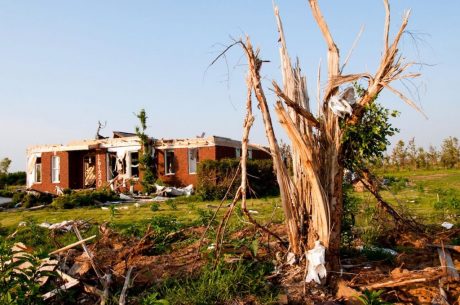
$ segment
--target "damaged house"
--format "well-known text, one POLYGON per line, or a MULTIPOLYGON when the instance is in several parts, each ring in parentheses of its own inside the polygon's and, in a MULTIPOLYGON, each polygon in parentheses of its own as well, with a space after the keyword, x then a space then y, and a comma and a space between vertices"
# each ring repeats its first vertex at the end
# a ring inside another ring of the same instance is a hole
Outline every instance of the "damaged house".
MULTIPOLYGON (((44 145, 29 147, 27 151, 27 187, 38 191, 58 194, 65 189, 87 189, 108 187, 117 191, 141 191, 142 172, 139 167, 139 161, 141 146, 139 139, 134 133, 114 132, 112 138, 76 141, 63 145, 44 145)), ((239 158, 241 153, 241 142, 227 138, 215 136, 210 137, 179 139, 151 139, 155 163, 155 170, 157 177, 166 184, 175 186, 196 185, 197 181, 197 170, 199 162, 203 160, 219 160, 227 158, 239 158)), ((271 159, 270 155, 260 146, 250 145, 249 158, 256 159, 271 159)))

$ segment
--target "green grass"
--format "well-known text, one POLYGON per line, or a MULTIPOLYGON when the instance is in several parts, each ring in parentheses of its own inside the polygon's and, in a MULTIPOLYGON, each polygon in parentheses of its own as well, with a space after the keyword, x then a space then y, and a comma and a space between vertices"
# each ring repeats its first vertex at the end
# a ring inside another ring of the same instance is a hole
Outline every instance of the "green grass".
MULTIPOLYGON (((115 217, 111 217, 110 210, 103 210, 99 207, 85 207, 66 210, 50 208, 36 211, 24 211, 0 212, 0 226, 10 230, 17 226, 19 222, 31 219, 38 223, 45 222, 54 223, 66 220, 79 219, 92 220, 97 223, 110 222, 116 227, 126 228, 134 224, 140 224, 147 223, 154 215, 174 215, 180 222, 191 223, 200 219, 203 210, 212 212, 216 209, 208 209, 208 205, 215 207, 219 205, 220 201, 196 202, 191 202, 179 198, 174 201, 175 205, 162 202, 158 211, 152 211, 149 203, 143 203, 138 209, 132 204, 127 204, 129 210, 118 210, 115 217)), ((386 175, 405 178, 409 178, 409 185, 395 191, 381 190, 382 195, 386 200, 397 208, 410 212, 425 223, 439 223, 446 220, 455 221, 451 216, 457 212, 450 209, 434 209, 435 204, 439 200, 448 199, 452 197, 460 199, 460 169, 454 169, 450 170, 444 169, 438 170, 405 170, 379 173, 380 176, 386 175)), ((283 216, 279 197, 268 197, 266 198, 248 200, 248 209, 257 210, 259 214, 252 214, 255 218, 263 223, 271 219, 275 222, 282 222, 283 216)), ((358 224, 364 227, 368 225, 367 221, 372 215, 376 201, 369 192, 355 193, 361 199, 360 212, 357 216, 358 224)), ((233 216, 233 222, 238 222, 238 216, 233 216)), ((225 207, 219 212, 219 216, 225 212, 225 207)), ((224 206, 231 202, 227 201, 224 206)))
MULTIPOLYGON (((191 223, 200 219, 200 210, 208 210, 214 213, 215 209, 210 209, 206 206, 210 205, 215 207, 219 205, 219 201, 188 203, 178 198, 176 201, 176 206, 172 207, 164 202, 159 203, 160 207, 159 211, 151 211, 150 207, 151 203, 143 203, 138 209, 132 204, 117 205, 117 207, 128 206, 128 210, 117 210, 115 217, 111 216, 110 210, 103 210, 99 207, 86 207, 70 209, 55 209, 51 207, 35 211, 16 211, 0 212, 0 227, 6 228, 10 230, 15 227, 22 221, 32 219, 38 224, 43 222, 56 223, 65 220, 74 220, 78 219, 91 220, 98 223, 109 222, 116 227, 127 227, 133 224, 138 224, 147 223, 154 215, 171 215, 177 217, 178 220, 185 223, 191 223)), ((263 222, 270 220, 273 213, 273 221, 278 222, 282 221, 282 212, 280 205, 279 198, 275 197, 274 198, 252 199, 248 201, 248 208, 260 212, 252 216, 263 222)), ((222 215, 226 210, 225 206, 230 202, 226 202, 218 215, 222 215)), ((233 220, 236 221, 236 215, 233 220)))
MULTIPOLYGON (((460 199, 460 169, 440 169, 438 170, 405 170, 379 173, 379 176, 391 176, 401 178, 406 178, 409 180, 408 185, 400 189, 395 189, 390 186, 389 190, 383 189, 381 191, 383 198, 397 208, 404 211, 409 212, 413 215, 420 221, 427 224, 438 224, 446 220, 452 222, 456 221, 456 216, 460 211, 452 209, 436 209, 435 206, 438 201, 448 200, 451 197, 460 199)), ((364 214, 366 208, 370 208, 374 207, 376 202, 372 195, 366 192, 356 194, 362 199, 361 214, 364 214)), ((360 225, 366 225, 362 221, 360 225)), ((362 216, 357 218, 362 220, 362 216)))

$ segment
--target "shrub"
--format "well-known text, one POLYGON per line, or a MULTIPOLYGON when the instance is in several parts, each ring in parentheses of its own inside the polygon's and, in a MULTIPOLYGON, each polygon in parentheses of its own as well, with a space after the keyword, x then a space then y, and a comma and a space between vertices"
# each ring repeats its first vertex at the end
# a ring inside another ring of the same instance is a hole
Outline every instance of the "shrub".
POLYGON ((53 207, 60 208, 69 209, 77 207, 93 205, 93 204, 101 202, 103 203, 109 201, 120 200, 117 194, 111 191, 103 190, 98 190, 94 191, 89 189, 88 191, 84 191, 74 192, 70 194, 65 194, 54 199, 52 203, 53 207))
POLYGON ((165 204, 169 206, 172 210, 177 210, 178 208, 177 209, 177 204, 174 199, 169 199, 165 201, 165 204))
MULTIPOLYGON (((206 160, 199 163, 198 170, 198 175, 197 194, 204 200, 213 200, 222 199, 230 187, 229 199, 235 194, 238 187, 241 183, 241 178, 238 174, 232 185, 232 181, 238 169, 239 164, 239 160, 235 159, 225 159, 221 160, 206 160)), ((277 195, 279 191, 271 160, 248 160, 247 167, 248 177, 248 181, 250 188, 253 192, 248 192, 249 196, 259 197, 277 195)))
POLYGON ((6 197, 10 198, 14 196, 15 192, 14 194, 12 191, 8 190, 4 189, 6 190, 0 190, 0 197, 6 197))
POLYGON ((153 202, 150 207, 150 210, 153 212, 160 210, 160 205, 158 203, 154 202, 153 202))

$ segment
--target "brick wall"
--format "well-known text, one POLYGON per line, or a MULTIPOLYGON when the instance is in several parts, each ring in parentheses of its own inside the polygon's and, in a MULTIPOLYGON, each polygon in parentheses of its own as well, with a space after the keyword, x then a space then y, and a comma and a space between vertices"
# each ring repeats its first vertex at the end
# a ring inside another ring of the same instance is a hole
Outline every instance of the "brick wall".
POLYGON ((44 192, 56 193, 56 186, 63 188, 69 188, 69 163, 68 152, 45 152, 41 154, 42 174, 42 183, 35 183, 30 187, 33 189, 44 192), (60 156, 60 168, 59 183, 52 183, 51 164, 51 160, 53 155, 60 156))
MULTIPOLYGON (((175 173, 166 175, 165 172, 165 150, 157 150, 157 162, 158 166, 157 169, 159 177, 163 182, 169 185, 180 186, 186 186, 190 184, 196 185, 197 181, 197 174, 189 174, 188 153, 188 148, 176 148, 171 150, 175 151, 174 152, 174 157, 175 173)), ((216 151, 215 147, 199 147, 198 150, 198 155, 199 161, 208 159, 215 160, 216 158, 216 151)))

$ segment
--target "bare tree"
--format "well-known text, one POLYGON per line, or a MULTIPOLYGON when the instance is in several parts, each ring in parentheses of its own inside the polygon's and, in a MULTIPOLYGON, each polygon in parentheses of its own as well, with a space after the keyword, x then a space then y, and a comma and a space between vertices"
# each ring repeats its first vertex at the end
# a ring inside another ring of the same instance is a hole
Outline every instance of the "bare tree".
MULTIPOLYGON (((367 106, 371 104, 383 89, 388 89, 414 108, 420 111, 418 106, 391 85, 394 81, 420 76, 419 74, 404 72, 415 63, 406 63, 398 51, 398 44, 409 20, 409 12, 405 13, 400 28, 391 42, 389 37, 390 17, 390 8, 387 0, 383 1, 386 14, 384 29, 384 48, 377 71, 373 73, 342 74, 348 58, 341 67, 339 52, 316 0, 309 0, 311 11, 327 45, 327 82, 324 92, 318 91, 317 96, 323 95, 318 115, 311 113, 305 77, 301 73, 299 61, 293 65, 288 53, 282 23, 276 6, 275 13, 278 25, 283 82, 282 88, 274 81, 273 90, 279 99, 275 104, 275 113, 291 142, 292 158, 292 176, 286 169, 273 127, 268 102, 261 81, 260 71, 264 61, 259 58, 259 50, 254 50, 248 36, 245 41, 239 40, 233 45, 240 45, 244 51, 248 64, 248 90, 254 94, 261 112, 277 178, 291 251, 300 257, 315 241, 320 240, 328 250, 329 269, 338 269, 339 265, 340 229, 343 210, 342 187, 344 168, 344 158, 342 137, 345 129, 360 123, 367 106), (367 84, 357 98, 351 83, 365 80, 367 84)), ((252 107, 249 102, 247 116, 252 118, 252 107)), ((245 127, 245 139, 249 130, 245 127)))

